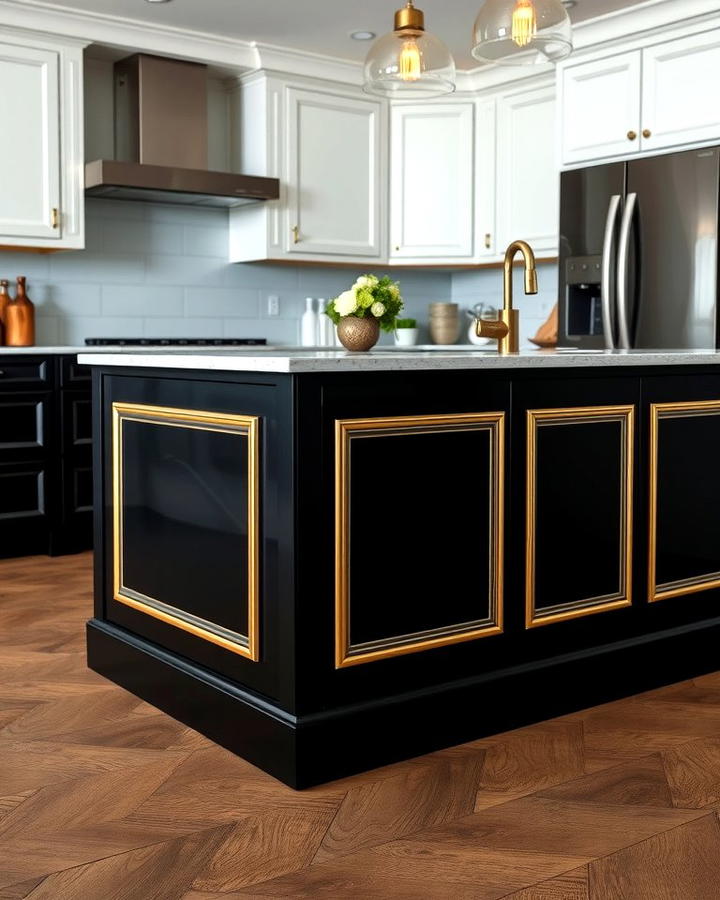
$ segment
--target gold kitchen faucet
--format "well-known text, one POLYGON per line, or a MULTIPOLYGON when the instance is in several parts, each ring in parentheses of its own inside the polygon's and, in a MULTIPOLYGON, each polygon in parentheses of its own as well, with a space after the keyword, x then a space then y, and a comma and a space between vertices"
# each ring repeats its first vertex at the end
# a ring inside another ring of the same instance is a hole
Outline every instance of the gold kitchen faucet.
POLYGON ((513 262, 518 251, 523 254, 525 270, 525 294, 537 294, 538 287, 535 257, 533 251, 527 242, 518 240, 511 243, 506 250, 504 261, 504 290, 503 307, 498 320, 476 320, 476 336, 498 340, 498 352, 503 355, 516 352, 519 348, 519 311, 513 308, 513 262))

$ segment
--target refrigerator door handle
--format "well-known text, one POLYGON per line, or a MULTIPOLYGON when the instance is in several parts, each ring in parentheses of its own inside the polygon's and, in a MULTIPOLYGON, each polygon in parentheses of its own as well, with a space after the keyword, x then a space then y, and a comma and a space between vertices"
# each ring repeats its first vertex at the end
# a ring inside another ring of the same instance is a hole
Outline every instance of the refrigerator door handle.
POLYGON ((621 226, 618 253, 617 276, 617 300, 619 348, 629 350, 631 346, 628 301, 629 252, 633 221, 637 204, 637 193, 628 193, 621 226))
POLYGON ((614 281, 612 277, 612 258, 615 241, 616 225, 622 199, 620 195, 612 195, 609 204, 605 230, 603 250, 601 280, 601 301, 603 326, 607 349, 615 349, 615 320, 613 299, 611 295, 612 286, 614 281))

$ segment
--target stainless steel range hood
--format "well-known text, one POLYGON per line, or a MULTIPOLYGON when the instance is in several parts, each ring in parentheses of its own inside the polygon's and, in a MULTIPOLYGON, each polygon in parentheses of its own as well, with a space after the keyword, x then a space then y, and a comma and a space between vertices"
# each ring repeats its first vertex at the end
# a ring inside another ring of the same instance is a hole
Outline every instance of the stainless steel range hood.
POLYGON ((90 162, 86 166, 86 195, 112 198, 217 207, 231 207, 279 198, 279 183, 277 179, 208 171, 207 69, 204 65, 139 54, 115 63, 115 159, 90 162))

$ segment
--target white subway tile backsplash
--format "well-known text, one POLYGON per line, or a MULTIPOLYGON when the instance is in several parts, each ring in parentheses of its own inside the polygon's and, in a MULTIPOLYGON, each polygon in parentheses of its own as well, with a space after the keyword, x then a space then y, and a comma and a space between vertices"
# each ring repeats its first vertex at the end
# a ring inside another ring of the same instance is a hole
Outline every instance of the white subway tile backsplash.
POLYGON ((82 345, 86 337, 136 337, 139 331, 137 319, 130 317, 81 317, 68 317, 61 320, 61 328, 60 343, 70 345, 82 345))
POLYGON ((149 318, 160 317, 182 317, 184 313, 184 293, 182 288, 154 286, 116 286, 110 285, 102 288, 102 314, 108 316, 149 318))
MULTIPOLYGON (((38 308, 37 339, 42 344, 83 344, 85 337, 266 337, 270 342, 298 344, 300 320, 307 296, 331 299, 349 286, 360 274, 371 271, 381 276, 387 270, 369 263, 352 269, 262 264, 228 264, 227 214, 226 210, 170 206, 93 198, 87 200, 87 250, 48 256, 0 251, 0 277, 28 276, 29 293, 38 308), (267 299, 270 294, 280 297, 280 314, 269 318, 267 299)), ((393 277, 401 282, 407 315, 419 318, 423 332, 430 302, 449 299, 463 291, 474 297, 479 291, 475 273, 456 275, 440 271, 394 270, 393 277)), ((492 293, 497 281, 489 281, 480 288, 492 293)))
POLYGON ((217 319, 196 317, 191 318, 178 317, 174 318, 145 319, 142 335, 146 337, 159 338, 209 338, 222 337, 222 321, 217 319))
POLYGON ((123 284, 132 283, 136 284, 143 281, 145 276, 145 258, 139 254, 111 254, 87 251, 73 251, 52 255, 50 262, 50 271, 48 277, 53 283, 61 283, 67 281, 102 284, 107 282, 123 284))
POLYGON ((222 318, 235 317, 244 319, 249 318, 256 319, 260 317, 260 292, 255 289, 205 287, 201 288, 186 288, 184 292, 184 315, 189 316, 217 317, 222 318))
POLYGON ((228 253, 228 240, 226 228, 218 228, 187 225, 184 229, 184 254, 191 256, 216 257, 226 261, 228 253))
POLYGON ((36 320, 36 343, 47 346, 58 345, 62 343, 61 328, 61 320, 56 317, 46 317, 37 315, 36 320))

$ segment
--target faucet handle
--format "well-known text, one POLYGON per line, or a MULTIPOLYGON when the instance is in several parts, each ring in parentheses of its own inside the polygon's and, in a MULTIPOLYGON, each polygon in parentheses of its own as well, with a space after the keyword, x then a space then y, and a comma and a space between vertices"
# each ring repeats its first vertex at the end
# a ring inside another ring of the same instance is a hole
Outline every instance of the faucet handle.
POLYGON ((481 337, 500 340, 508 335, 508 325, 501 320, 494 320, 476 319, 476 336, 481 337))

